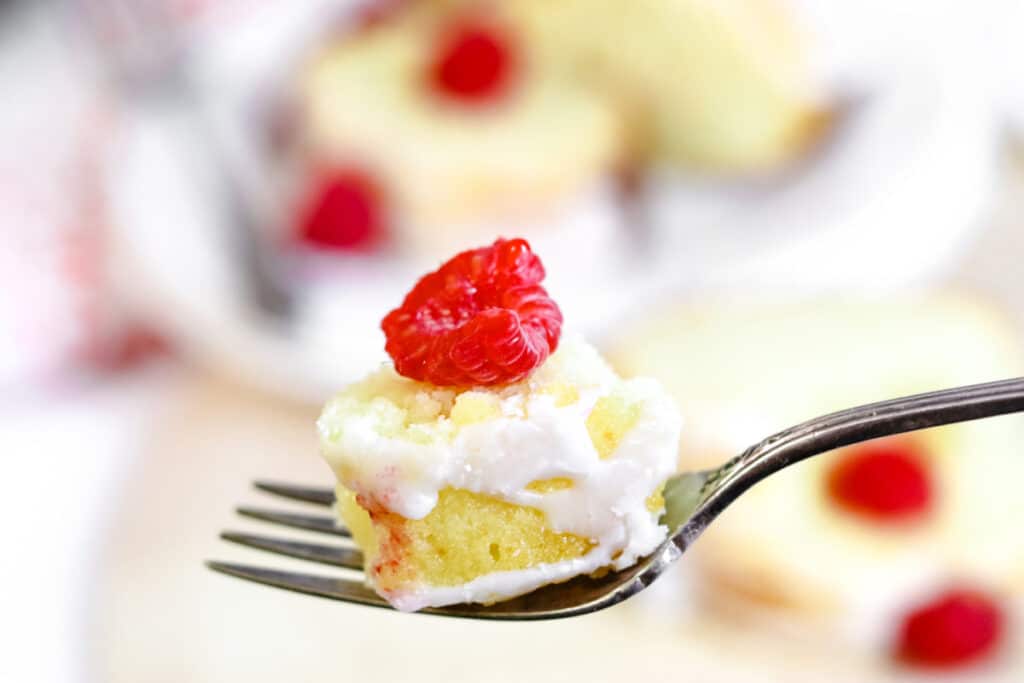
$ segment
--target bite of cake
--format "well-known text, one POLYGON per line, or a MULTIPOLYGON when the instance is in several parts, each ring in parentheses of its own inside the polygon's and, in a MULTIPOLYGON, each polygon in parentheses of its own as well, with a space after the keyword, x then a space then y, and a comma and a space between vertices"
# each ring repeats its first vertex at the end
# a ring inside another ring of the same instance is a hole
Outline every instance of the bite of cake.
POLYGON ((661 488, 675 469, 680 429, 679 411, 664 391, 650 379, 621 380, 590 346, 576 338, 561 339, 561 312, 540 284, 545 269, 524 240, 498 240, 493 246, 463 252, 420 280, 400 306, 383 320, 388 352, 393 361, 329 401, 318 423, 324 455, 337 477, 338 512, 366 557, 366 576, 378 592, 402 611, 465 602, 495 602, 577 576, 631 566, 665 539, 661 488))

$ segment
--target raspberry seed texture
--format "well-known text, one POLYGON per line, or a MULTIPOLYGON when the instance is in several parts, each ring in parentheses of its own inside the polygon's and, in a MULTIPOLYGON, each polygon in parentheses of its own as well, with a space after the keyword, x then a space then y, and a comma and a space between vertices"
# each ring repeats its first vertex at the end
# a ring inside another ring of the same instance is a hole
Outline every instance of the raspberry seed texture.
POLYGON ((401 306, 390 312, 382 322, 387 351, 400 375, 441 386, 463 386, 507 384, 524 379, 558 347, 563 315, 540 283, 546 275, 542 263, 524 239, 499 239, 491 246, 465 251, 452 258, 437 270, 422 277, 406 296, 401 306))

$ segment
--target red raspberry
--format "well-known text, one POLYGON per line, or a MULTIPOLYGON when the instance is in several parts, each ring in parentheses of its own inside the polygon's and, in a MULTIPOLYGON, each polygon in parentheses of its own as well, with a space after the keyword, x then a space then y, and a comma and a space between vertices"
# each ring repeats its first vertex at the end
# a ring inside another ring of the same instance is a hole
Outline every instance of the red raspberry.
POLYGON ((978 591, 954 590, 941 595, 934 600, 911 611, 905 618, 900 632, 895 654, 901 661, 918 666, 940 668, 960 666, 974 661, 991 652, 1001 639, 1005 618, 996 602, 978 591))
POLYGON ((367 249, 382 239, 385 221, 380 192, 372 178, 362 170, 354 168, 341 168, 323 174, 313 187, 301 210, 298 227, 299 236, 304 242, 320 248, 349 250, 367 249))
POLYGON ((932 484, 930 474, 923 459, 909 441, 888 439, 866 444, 852 450, 839 460, 830 471, 827 478, 828 489, 833 501, 848 511, 879 522, 902 521, 919 516, 929 509, 932 497, 932 484))
POLYGON ((524 239, 499 239, 491 246, 462 252, 420 280, 405 298, 401 306, 388 314, 381 324, 387 339, 386 349, 400 375, 443 386, 495 385, 519 381, 540 365, 557 348, 563 318, 558 307, 540 284, 545 275, 543 265, 524 239))
POLYGON ((515 51, 510 37, 492 24, 478 21, 465 20, 453 26, 442 35, 431 63, 429 73, 430 81, 436 92, 449 98, 468 103, 477 103, 492 100, 505 92, 512 79, 516 63, 515 51))

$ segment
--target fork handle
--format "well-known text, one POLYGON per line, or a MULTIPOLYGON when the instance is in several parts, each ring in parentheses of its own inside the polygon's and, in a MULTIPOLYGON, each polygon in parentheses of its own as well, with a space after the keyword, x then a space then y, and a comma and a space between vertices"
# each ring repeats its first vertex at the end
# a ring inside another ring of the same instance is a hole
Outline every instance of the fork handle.
POLYGON ((701 507, 700 514, 706 524, 741 494, 767 476, 801 460, 845 446, 873 439, 927 428, 1024 411, 1024 377, 925 393, 861 406, 818 417, 773 435, 751 447, 721 468, 710 473, 701 507))

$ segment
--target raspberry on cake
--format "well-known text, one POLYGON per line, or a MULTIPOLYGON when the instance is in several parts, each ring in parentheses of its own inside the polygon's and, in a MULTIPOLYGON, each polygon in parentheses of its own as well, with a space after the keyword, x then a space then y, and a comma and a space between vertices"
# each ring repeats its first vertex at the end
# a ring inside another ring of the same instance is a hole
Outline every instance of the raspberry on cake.
POLYGON ((1003 634, 1005 617, 1002 608, 993 598, 977 590, 954 589, 943 593, 930 602, 914 608, 905 618, 900 629, 895 655, 906 664, 930 668, 952 668, 977 661, 997 648, 1003 634))
POLYGON ((827 487, 832 500, 839 508, 878 523, 900 522, 917 519, 926 515, 931 508, 932 484, 927 458, 910 438, 896 438, 890 437, 847 449, 839 460, 834 463, 827 475, 827 487))
POLYGON ((365 250, 382 241, 386 232, 386 219, 380 189, 369 174, 359 168, 340 168, 317 174, 317 181, 313 185, 300 210, 298 225, 299 237, 303 243, 318 248, 348 250, 365 250))
POLYGON ((514 77, 516 68, 516 49, 508 32, 480 21, 464 21, 449 27, 438 43, 430 71, 431 83, 435 91, 441 96, 468 103, 492 101, 505 93, 514 77))
POLYGON ((419 282, 401 306, 384 320, 392 356, 413 348, 415 362, 390 363, 329 401, 318 423, 323 454, 337 476, 338 513, 365 554, 367 578, 379 593, 402 611, 465 602, 495 602, 577 576, 630 566, 663 541, 661 488, 675 468, 680 426, 677 408, 655 382, 643 379, 621 380, 589 345, 572 337, 560 340, 561 314, 540 285, 544 268, 523 240, 499 240, 493 246, 461 253, 419 282), (475 332, 501 312, 511 323, 500 335, 475 332), (477 376, 456 362, 468 358, 477 376))
POLYGON ((539 284, 545 275, 544 268, 525 240, 499 240, 493 246, 463 252, 420 280, 400 306, 385 317, 382 326, 387 338, 386 349, 401 375, 441 385, 486 385, 506 383, 522 379, 543 362, 557 345, 562 323, 562 313, 539 284))

